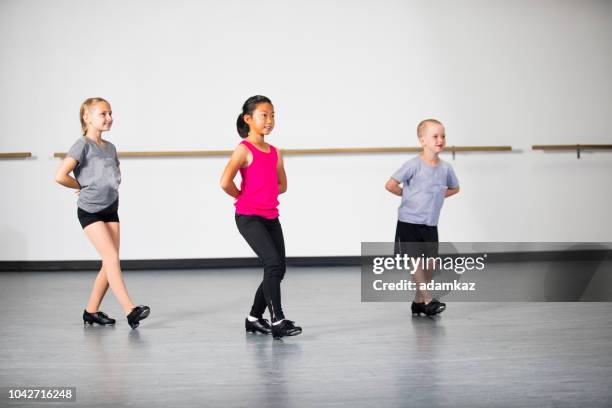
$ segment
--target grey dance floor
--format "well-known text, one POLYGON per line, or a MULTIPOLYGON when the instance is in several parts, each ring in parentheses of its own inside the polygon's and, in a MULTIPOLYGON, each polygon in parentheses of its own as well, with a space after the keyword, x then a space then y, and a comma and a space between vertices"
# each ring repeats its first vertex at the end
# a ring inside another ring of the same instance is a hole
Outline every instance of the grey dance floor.
MULTIPOLYGON (((303 335, 279 341, 264 335, 247 335, 242 326, 262 271, 251 269, 207 271, 127 271, 126 280, 134 301, 150 305, 153 313, 137 330, 131 330, 121 315, 121 311, 110 291, 101 309, 119 319, 116 327, 83 327, 81 315, 95 272, 0 273, 0 387, 51 386, 76 386, 77 401, 59 406, 90 407, 340 407, 607 407, 612 406, 612 303, 509 303, 453 302, 440 318, 411 318, 409 303, 360 303, 360 268, 290 268, 282 288, 286 315, 304 327, 303 335)), ((8 401, 4 395, 0 406, 50 406, 44 403, 8 401)))

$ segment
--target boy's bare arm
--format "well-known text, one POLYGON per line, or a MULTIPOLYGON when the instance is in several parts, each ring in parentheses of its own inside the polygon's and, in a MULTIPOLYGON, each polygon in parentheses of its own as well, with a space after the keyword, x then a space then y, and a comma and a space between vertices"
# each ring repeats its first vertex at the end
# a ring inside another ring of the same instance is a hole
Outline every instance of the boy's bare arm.
POLYGON ((398 196, 402 196, 403 190, 400 186, 398 182, 392 178, 390 178, 387 182, 385 186, 386 190, 398 196))
POLYGON ((460 189, 459 187, 455 188, 448 188, 445 193, 445 198, 449 197, 458 193, 460 189))

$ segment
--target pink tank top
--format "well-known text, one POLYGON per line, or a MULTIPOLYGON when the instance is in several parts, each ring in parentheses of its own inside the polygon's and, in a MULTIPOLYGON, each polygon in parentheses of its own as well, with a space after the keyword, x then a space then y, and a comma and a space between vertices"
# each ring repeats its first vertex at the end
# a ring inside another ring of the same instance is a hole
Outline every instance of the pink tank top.
POLYGON ((251 163, 248 167, 239 169, 242 178, 241 185, 241 192, 235 203, 236 213, 243 215, 257 215, 269 219, 273 219, 278 217, 279 213, 277 208, 279 204, 278 197, 279 193, 278 186, 277 164, 278 158, 276 149, 270 144, 270 153, 262 152, 245 139, 240 143, 247 147, 252 154, 253 158, 251 163))

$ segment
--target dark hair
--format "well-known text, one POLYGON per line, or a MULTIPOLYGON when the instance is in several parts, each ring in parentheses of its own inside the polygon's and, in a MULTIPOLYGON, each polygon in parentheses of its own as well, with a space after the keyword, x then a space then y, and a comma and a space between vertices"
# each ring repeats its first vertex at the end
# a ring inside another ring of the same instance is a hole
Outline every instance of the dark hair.
POLYGON ((238 133, 241 138, 246 138, 248 135, 250 129, 248 124, 244 120, 244 115, 252 115, 258 104, 263 103, 267 103, 272 104, 269 98, 261 95, 256 95, 247 99, 244 103, 242 108, 242 112, 238 116, 236 124, 238 133))

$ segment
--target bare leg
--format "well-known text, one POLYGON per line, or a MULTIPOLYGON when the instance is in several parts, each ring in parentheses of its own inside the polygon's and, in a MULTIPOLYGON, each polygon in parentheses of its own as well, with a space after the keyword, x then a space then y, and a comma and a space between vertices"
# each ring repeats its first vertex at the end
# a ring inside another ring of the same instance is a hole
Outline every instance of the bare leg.
POLYGON ((99 307, 104 296, 109 286, 105 271, 103 267, 102 267, 96 277, 89 300, 86 307, 86 311, 90 313, 94 313, 98 312, 99 307))
POLYGON ((118 235, 119 223, 105 223, 100 221, 90 224, 85 228, 85 232, 92 243, 102 258, 102 269, 105 273, 109 285, 114 294, 121 305, 126 315, 130 313, 134 306, 130 298, 121 273, 118 248, 115 244, 112 231, 115 227, 118 235), (113 227, 111 224, 117 224, 113 227))
MULTIPOLYGON (((103 266, 97 275, 88 303, 86 307, 87 312, 91 313, 95 313, 97 312, 109 286, 108 280, 103 266)), ((114 245, 119 254, 120 242, 120 232, 119 223, 112 222, 114 223, 106 223, 106 225, 110 230, 114 245)))
POLYGON ((421 283, 428 283, 432 280, 433 276, 433 271, 435 267, 435 263, 433 262, 429 262, 425 265, 425 269, 419 267, 413 276, 413 280, 417 283, 417 288, 415 296, 415 302, 429 304, 432 300, 431 296, 427 290, 420 290, 421 283))
POLYGON ((428 280, 427 272, 432 273, 429 271, 425 271, 419 266, 416 270, 412 277, 416 285, 415 303, 423 303, 427 304, 431 302, 432 298, 426 290, 422 290, 421 287, 422 284, 428 283, 431 278, 430 276, 428 280))
MULTIPOLYGON (((431 281, 433 277, 433 264, 428 263, 424 270, 423 271, 423 277, 425 282, 427 283, 431 282, 431 281)), ((427 305, 432 299, 432 298, 430 294, 426 291, 425 291, 423 295, 423 300, 427 305)))

